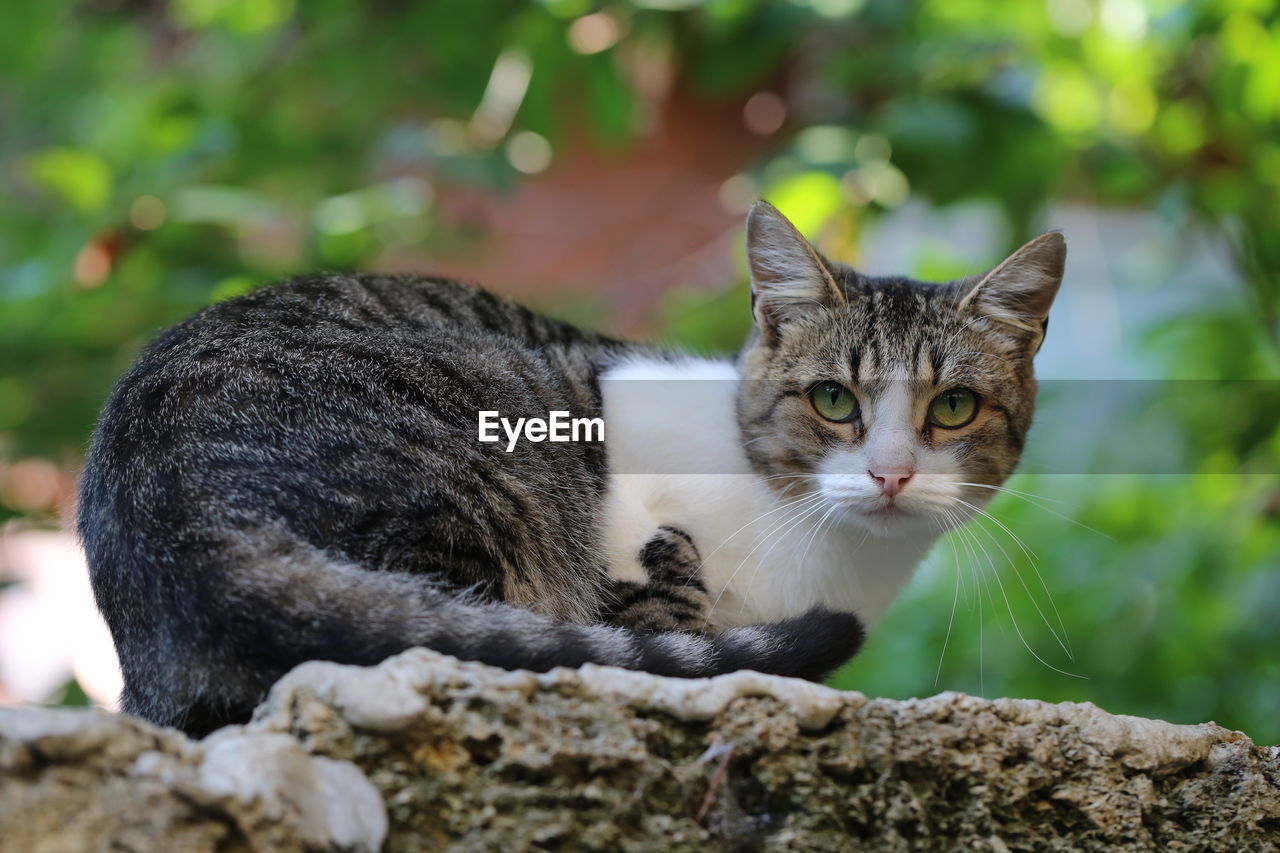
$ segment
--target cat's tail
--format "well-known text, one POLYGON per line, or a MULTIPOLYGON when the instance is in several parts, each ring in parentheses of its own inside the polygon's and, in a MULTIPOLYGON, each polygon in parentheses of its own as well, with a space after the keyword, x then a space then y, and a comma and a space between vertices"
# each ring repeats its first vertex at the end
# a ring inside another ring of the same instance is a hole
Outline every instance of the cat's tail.
POLYGON ((733 628, 714 635, 641 631, 609 626, 562 623, 514 606, 483 602, 437 587, 422 575, 371 570, 337 560, 325 552, 283 534, 272 541, 261 532, 237 537, 242 544, 252 543, 252 553, 221 554, 234 557, 201 605, 217 635, 212 656, 209 642, 193 639, 209 629, 196 624, 158 626, 165 647, 190 637, 192 650, 163 661, 153 641, 140 644, 152 649, 140 673, 121 645, 126 681, 123 710, 200 735, 226 723, 243 722, 274 681, 297 664, 313 659, 370 666, 410 647, 423 646, 463 659, 507 668, 538 671, 596 663, 678 677, 703 677, 744 669, 816 680, 824 677, 855 654, 862 642, 863 626, 856 616, 817 609, 782 622, 733 628))

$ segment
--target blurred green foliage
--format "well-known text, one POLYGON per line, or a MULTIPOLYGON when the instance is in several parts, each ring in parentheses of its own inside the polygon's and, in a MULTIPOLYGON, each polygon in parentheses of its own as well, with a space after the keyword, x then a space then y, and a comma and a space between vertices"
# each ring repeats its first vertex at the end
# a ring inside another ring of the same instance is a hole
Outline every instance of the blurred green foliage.
MULTIPOLYGON (((1149 346, 1174 375, 1275 380, 1280 294, 1280 24, 1274 0, 916 0, 617 0, 365 2, 270 0, 49 0, 6 4, 0 20, 0 424, 0 458, 44 457, 74 466, 106 390, 150 334, 199 307, 272 278, 311 268, 359 268, 390 248, 447 246, 470 237, 435 217, 427 173, 501 192, 543 165, 584 122, 596 144, 621 150, 645 127, 647 105, 629 68, 657 56, 673 60, 680 84, 707 101, 739 98, 778 79, 803 96, 773 150, 748 177, 748 190, 766 194, 836 255, 849 255, 865 225, 912 196, 939 206, 982 197, 1005 214, 1011 247, 1029 235, 1049 200, 1151 208, 1176 229, 1224 234, 1253 307, 1179 316, 1151 331, 1149 346), (499 78, 522 92, 513 108, 492 93, 499 78)), ((1280 495, 1274 475, 1280 453, 1276 424, 1240 421, 1268 408, 1215 411, 1217 469, 1263 472, 1174 478, 1022 476, 992 506, 993 515, 952 536, 837 683, 887 695, 919 695, 940 688, 1098 702, 1108 709, 1193 722, 1212 717, 1266 742, 1280 742, 1280 495), (1037 577, 1030 551, 1062 614, 1060 623, 1037 577), (1027 541, 1025 552, 1000 526, 1027 541)), ((677 296, 668 307, 665 336, 695 347, 733 346, 746 322, 737 291, 709 301, 677 296)), ((49 509, 10 503, 0 515, 38 517, 49 509)), ((1206 413, 1189 411, 1183 428, 1194 435, 1206 413)), ((948 274, 936 259, 906 272, 948 274)))

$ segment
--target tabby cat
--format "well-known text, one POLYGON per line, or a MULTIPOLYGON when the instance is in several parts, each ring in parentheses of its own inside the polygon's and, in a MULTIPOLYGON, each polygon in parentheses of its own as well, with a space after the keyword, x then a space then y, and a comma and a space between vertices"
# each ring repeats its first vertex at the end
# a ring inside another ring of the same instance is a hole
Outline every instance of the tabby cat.
POLYGON ((735 362, 695 358, 584 332, 464 284, 441 279, 334 275, 307 276, 211 306, 157 338, 121 380, 104 408, 83 473, 78 520, 97 601, 112 631, 124 674, 123 710, 197 735, 247 718, 270 684, 294 665, 313 658, 367 665, 418 644, 498 666, 536 670, 593 662, 680 676, 704 676, 742 668, 817 679, 848 659, 943 528, 967 516, 1014 468, 1030 423, 1035 387, 1031 365, 1062 275, 1066 244, 1056 232, 1037 238, 987 274, 940 285, 866 276, 822 257, 775 208, 761 201, 749 215, 747 239, 755 330, 735 362), (512 420, 560 411, 604 420, 604 441, 487 443, 477 439, 477 413, 488 409, 512 420))

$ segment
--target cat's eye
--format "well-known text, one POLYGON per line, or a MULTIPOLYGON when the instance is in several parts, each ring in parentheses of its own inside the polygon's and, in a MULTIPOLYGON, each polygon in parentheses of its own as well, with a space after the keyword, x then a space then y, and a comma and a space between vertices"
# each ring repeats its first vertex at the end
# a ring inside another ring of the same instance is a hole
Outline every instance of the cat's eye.
POLYGON ((954 429, 968 425, 976 416, 978 409, 978 398, 974 392, 963 388, 954 388, 944 392, 934 399, 929 408, 929 419, 934 425, 945 428, 954 429))
POLYGON ((820 416, 827 420, 839 423, 850 422, 858 413, 858 403, 853 392, 841 384, 831 381, 817 383, 810 391, 809 396, 811 404, 820 416))

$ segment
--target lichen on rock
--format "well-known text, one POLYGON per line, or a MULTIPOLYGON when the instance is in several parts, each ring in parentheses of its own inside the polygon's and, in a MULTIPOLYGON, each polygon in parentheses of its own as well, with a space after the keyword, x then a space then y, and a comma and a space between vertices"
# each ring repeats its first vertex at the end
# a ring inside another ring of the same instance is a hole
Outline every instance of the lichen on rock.
POLYGON ((65 709, 16 709, 0 712, 0 849, 7 851, 153 850, 196 851, 349 849, 359 851, 380 850, 387 835, 386 817, 380 794, 354 764, 310 754, 292 737, 240 727, 225 728, 199 743, 125 716, 65 709))
POLYGON ((123 717, 72 711, 12 711, 0 715, 0 824, 27 834, 0 836, 2 849, 51 838, 118 840, 125 849, 151 849, 139 839, 167 839, 167 849, 606 850, 1112 850, 1273 850, 1280 846, 1280 752, 1212 724, 1185 726, 1108 714, 1092 705, 979 699, 949 692, 925 700, 873 700, 803 682, 743 672, 706 680, 679 680, 593 666, 547 673, 507 672, 417 649, 368 669, 310 662, 281 679, 249 725, 223 730, 198 743, 123 717))

